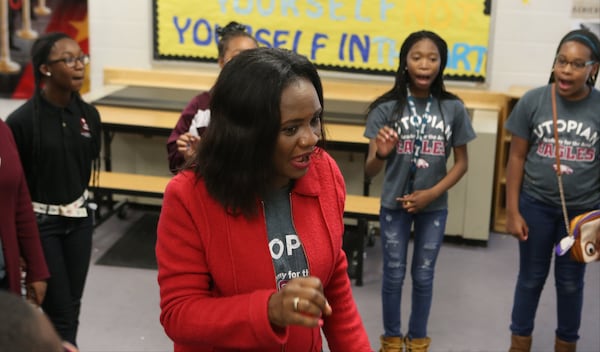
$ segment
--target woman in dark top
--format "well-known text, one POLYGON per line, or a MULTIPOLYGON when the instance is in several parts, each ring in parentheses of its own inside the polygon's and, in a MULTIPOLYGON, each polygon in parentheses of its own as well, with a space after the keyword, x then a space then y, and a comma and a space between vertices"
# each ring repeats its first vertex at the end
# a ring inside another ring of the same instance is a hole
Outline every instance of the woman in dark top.
POLYGON ((97 170, 100 147, 100 118, 96 109, 83 101, 78 93, 83 83, 86 65, 90 58, 83 53, 77 42, 62 33, 50 33, 36 40, 32 48, 32 61, 36 87, 34 96, 9 116, 7 122, 13 132, 21 158, 33 202, 45 256, 51 274, 45 300, 42 306, 63 339, 75 345, 82 294, 90 262, 93 226, 92 212, 87 210, 87 189, 93 170, 97 170))

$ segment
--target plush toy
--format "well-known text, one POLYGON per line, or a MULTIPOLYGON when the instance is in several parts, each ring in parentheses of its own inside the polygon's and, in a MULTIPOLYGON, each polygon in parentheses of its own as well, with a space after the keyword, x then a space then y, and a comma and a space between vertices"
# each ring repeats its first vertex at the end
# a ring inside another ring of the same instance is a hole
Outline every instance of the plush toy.
POLYGON ((570 235, 562 239, 556 247, 556 255, 563 255, 571 248, 571 257, 576 261, 586 263, 600 260, 600 209, 595 211, 587 212, 572 219, 570 226, 570 235))

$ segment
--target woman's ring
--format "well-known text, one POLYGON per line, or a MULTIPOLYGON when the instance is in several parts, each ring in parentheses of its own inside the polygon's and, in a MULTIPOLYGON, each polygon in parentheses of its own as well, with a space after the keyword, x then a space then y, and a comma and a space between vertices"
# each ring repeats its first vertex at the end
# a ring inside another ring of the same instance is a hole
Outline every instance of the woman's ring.
POLYGON ((293 308, 295 312, 298 312, 298 306, 300 299, 299 297, 294 297, 293 302, 293 308))

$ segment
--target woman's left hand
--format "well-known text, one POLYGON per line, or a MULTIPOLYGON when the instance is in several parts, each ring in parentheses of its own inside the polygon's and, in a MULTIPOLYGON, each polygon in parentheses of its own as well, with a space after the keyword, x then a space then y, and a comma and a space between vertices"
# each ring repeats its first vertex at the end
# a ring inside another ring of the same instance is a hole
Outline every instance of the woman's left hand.
POLYGON ((303 277, 290 280, 280 291, 271 295, 268 304, 268 314, 270 322, 275 326, 284 327, 290 325, 298 325, 308 327, 316 327, 322 323, 321 317, 330 315, 332 310, 323 293, 323 287, 321 281, 316 277, 303 277))

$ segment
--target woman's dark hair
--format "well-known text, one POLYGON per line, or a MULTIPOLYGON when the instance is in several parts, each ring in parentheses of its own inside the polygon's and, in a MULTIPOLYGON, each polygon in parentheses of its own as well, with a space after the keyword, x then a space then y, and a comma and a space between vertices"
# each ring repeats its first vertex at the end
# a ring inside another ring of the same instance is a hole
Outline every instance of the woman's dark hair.
POLYGON ((216 26, 217 42, 218 58, 223 59, 228 47, 230 40, 237 37, 246 37, 252 39, 258 47, 258 42, 251 34, 247 32, 246 26, 237 22, 233 21, 229 23, 224 27, 216 26))
MULTIPOLYGON (((591 60, 595 61, 596 63, 600 63, 600 41, 598 37, 592 32, 588 29, 577 29, 579 30, 574 30, 566 34, 561 40, 557 48, 555 56, 557 56, 559 52, 562 45, 567 42, 575 41, 589 48, 591 52, 591 60)), ((586 83, 592 87, 594 86, 598 75, 598 69, 595 74, 591 75, 586 83)), ((549 79, 549 83, 553 83, 555 81, 554 70, 552 70, 549 79)), ((554 67, 554 60, 553 65, 554 67)))
POLYGON ((399 63, 395 79, 394 86, 390 90, 379 97, 368 106, 368 113, 381 103, 396 100, 397 102, 395 109, 396 112, 401 114, 407 102, 407 88, 411 83, 407 68, 407 56, 412 47, 418 42, 425 39, 430 39, 436 46, 439 52, 441 62, 439 71, 430 88, 430 93, 439 100, 448 99, 460 99, 455 95, 445 90, 443 79, 443 75, 448 59, 448 50, 446 41, 435 33, 430 31, 422 30, 410 34, 405 40, 402 45, 399 54, 399 63))
MULTIPOLYGON (((251 217, 257 213, 257 199, 268 190, 275 174, 273 158, 281 124, 280 106, 282 93, 286 87, 301 79, 307 79, 312 83, 317 93, 319 101, 323 108, 323 93, 321 81, 315 66, 305 57, 285 49, 257 48, 243 51, 232 59, 221 72, 214 86, 210 106, 211 120, 201 140, 195 162, 196 177, 203 177, 209 194, 232 213, 251 217)), ((325 136, 322 123, 320 145, 324 144, 325 136)))

